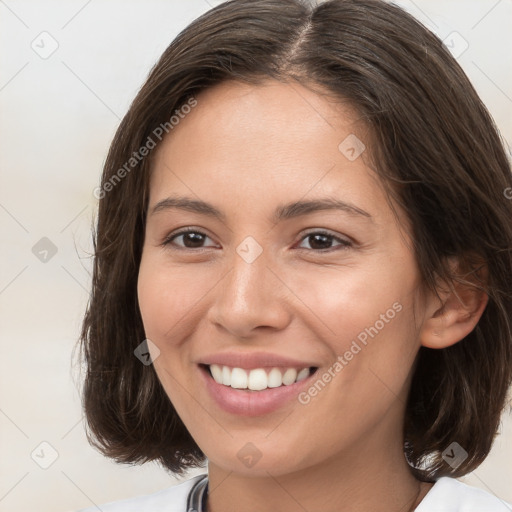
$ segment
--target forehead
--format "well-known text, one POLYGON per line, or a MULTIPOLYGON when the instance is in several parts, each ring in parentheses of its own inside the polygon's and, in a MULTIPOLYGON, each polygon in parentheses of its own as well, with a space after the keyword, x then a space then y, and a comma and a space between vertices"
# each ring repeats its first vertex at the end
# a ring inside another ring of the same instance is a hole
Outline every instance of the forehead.
POLYGON ((222 83, 203 91, 196 97, 197 105, 173 128, 157 149, 150 190, 151 201, 153 205, 171 192, 189 196, 215 198, 220 205, 253 206, 281 202, 284 197, 294 200, 328 195, 345 199, 367 211, 381 205, 386 208, 381 183, 365 162, 368 129, 358 118, 357 113, 347 103, 319 93, 297 83, 285 83, 269 80, 257 85, 231 81, 222 83))
MULTIPOLYGON (((268 78, 256 84, 233 80, 222 82, 204 90, 197 97, 199 106, 207 106, 209 110, 222 118, 226 118, 222 110, 227 106, 232 106, 242 114, 245 110, 260 111, 262 121, 266 123, 290 120, 300 116, 307 116, 311 122, 315 120, 328 126, 343 123, 352 124, 358 116, 356 111, 348 101, 342 98, 338 98, 321 86, 314 83, 300 83, 294 80, 280 81, 268 78)), ((293 125, 289 125, 288 129, 293 129, 293 125)))
POLYGON ((359 121, 355 110, 345 101, 333 99, 332 95, 320 94, 298 83, 285 83, 273 80, 267 80, 257 85, 234 81, 223 82, 201 92, 196 98, 197 104, 192 111, 182 117, 166 138, 160 148, 172 148, 174 153, 190 153, 197 149, 202 159, 218 159, 223 156, 222 150, 229 147, 231 154, 230 163, 234 158, 241 157, 253 161, 267 157, 272 154, 276 165, 281 154, 289 159, 311 157, 320 162, 337 160, 340 156, 339 145, 347 135, 357 136, 361 139, 367 138, 367 128, 359 121))
MULTIPOLYGON (((227 134, 233 137, 235 129, 238 140, 248 140, 247 151, 256 146, 276 141, 274 147, 287 141, 315 143, 326 137, 325 146, 329 143, 332 136, 336 142, 340 131, 351 133, 367 131, 354 108, 345 100, 335 98, 317 85, 306 86, 295 82, 284 82, 268 79, 256 85, 235 81, 223 82, 203 91, 196 97, 197 105, 192 113, 184 118, 173 133, 181 131, 193 120, 195 130, 209 132, 211 136, 227 134)), ((300 147, 294 149, 299 152, 300 147)))

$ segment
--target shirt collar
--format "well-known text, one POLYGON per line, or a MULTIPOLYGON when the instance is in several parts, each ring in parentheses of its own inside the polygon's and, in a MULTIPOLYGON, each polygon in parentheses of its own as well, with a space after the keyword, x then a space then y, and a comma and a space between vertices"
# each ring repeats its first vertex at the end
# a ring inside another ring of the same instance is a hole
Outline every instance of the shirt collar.
POLYGON ((195 483, 192 487, 188 495, 187 502, 187 512, 206 512, 207 508, 206 506, 207 502, 208 490, 208 475, 206 474, 195 483))

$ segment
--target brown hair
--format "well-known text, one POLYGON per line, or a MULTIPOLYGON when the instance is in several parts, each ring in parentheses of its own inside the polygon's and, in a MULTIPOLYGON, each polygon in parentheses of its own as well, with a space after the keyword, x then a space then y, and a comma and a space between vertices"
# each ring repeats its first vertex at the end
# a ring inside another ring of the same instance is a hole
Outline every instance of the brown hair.
POLYGON ((151 158, 143 158, 127 171, 126 163, 186 100, 202 90, 230 79, 256 84, 268 78, 315 85, 352 104, 370 130, 372 141, 370 154, 383 183, 392 184, 393 194, 412 222, 415 253, 425 287, 434 290, 439 279, 458 279, 447 266, 447 256, 458 256, 472 273, 478 261, 485 262, 489 276, 485 288, 490 300, 476 328, 462 341, 440 351, 421 347, 417 359, 404 422, 404 452, 416 477, 430 481, 442 476, 461 476, 476 468, 489 453, 512 378, 512 256, 512 202, 503 195, 512 184, 509 164, 495 125, 462 69, 437 37, 399 7, 377 0, 330 0, 313 7, 300 0, 231 0, 207 12, 184 29, 163 53, 120 124, 109 151, 103 173, 97 225, 91 298, 85 315, 81 337, 82 356, 86 364, 83 400, 91 443, 118 462, 139 463, 154 460, 180 476, 189 468, 202 466, 206 458, 185 427, 161 385, 152 365, 143 365, 133 354, 145 336, 137 299, 137 278, 144 237, 151 158), (469 453, 467 459, 455 469, 444 462, 441 454, 455 440, 469 453), (113 177, 124 167, 121 180, 113 185, 113 177))

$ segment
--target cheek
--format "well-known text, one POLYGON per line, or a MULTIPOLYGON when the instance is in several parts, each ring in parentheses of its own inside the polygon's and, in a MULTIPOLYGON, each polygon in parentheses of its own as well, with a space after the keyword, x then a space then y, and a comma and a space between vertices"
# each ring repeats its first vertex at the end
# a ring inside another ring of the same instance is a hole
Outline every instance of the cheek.
POLYGON ((373 272, 340 267, 336 269, 331 268, 317 269, 298 273, 288 277, 288 282, 294 283, 293 289, 297 297, 310 311, 302 318, 309 318, 318 335, 332 340, 337 353, 342 353, 349 348, 350 342, 358 337, 364 342, 365 330, 376 324, 379 331, 386 329, 399 314, 397 309, 401 309, 400 305, 404 292, 402 282, 390 274, 388 269, 382 268, 373 272))
POLYGON ((419 346, 413 311, 416 281, 415 267, 412 260, 404 259, 400 265, 376 265, 357 272, 350 268, 325 269, 297 274, 294 281, 296 294, 311 311, 301 319, 308 319, 310 329, 331 348, 333 366, 341 355, 341 366, 331 367, 332 372, 343 377, 337 379, 337 385, 350 386, 354 397, 371 396, 380 391, 386 392, 387 386, 396 396, 401 392, 419 346))
POLYGON ((177 334, 185 324, 189 324, 198 310, 201 306, 201 300, 210 288, 208 278, 204 274, 192 273, 184 268, 170 268, 156 259, 143 256, 140 267, 138 281, 138 301, 145 330, 148 338, 154 337, 155 341, 163 341, 167 344, 178 338, 177 334))
POLYGON ((140 266, 137 286, 139 306, 146 336, 159 348, 159 355, 154 361, 154 368, 163 387, 176 408, 182 412, 187 410, 186 402, 188 395, 183 393, 183 387, 187 388, 191 384, 185 384, 190 377, 186 370, 190 356, 189 347, 186 341, 197 324, 201 300, 207 289, 198 276, 179 268, 170 268, 154 254, 143 255, 140 266))

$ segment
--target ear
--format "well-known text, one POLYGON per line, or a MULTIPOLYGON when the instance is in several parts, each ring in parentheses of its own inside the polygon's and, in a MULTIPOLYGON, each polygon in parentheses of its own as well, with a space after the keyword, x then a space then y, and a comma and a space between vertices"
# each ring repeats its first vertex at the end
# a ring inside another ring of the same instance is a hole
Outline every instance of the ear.
POLYGON ((448 263, 452 270, 456 270, 456 275, 461 281, 456 280, 443 288, 438 287, 439 299, 433 292, 427 300, 425 319, 420 334, 421 345, 429 348, 438 349, 450 346, 460 341, 474 329, 479 321, 488 302, 488 296, 485 291, 488 278, 486 264, 481 264, 475 269, 462 275, 458 259, 450 258, 448 263))

